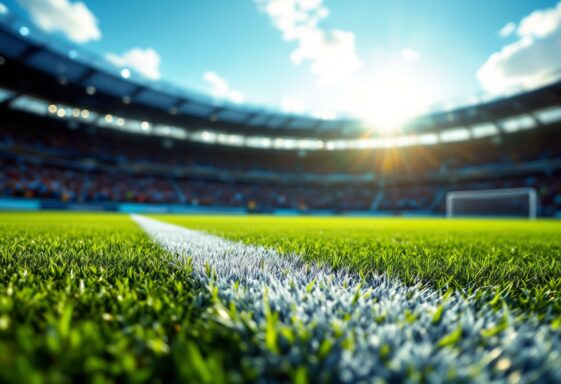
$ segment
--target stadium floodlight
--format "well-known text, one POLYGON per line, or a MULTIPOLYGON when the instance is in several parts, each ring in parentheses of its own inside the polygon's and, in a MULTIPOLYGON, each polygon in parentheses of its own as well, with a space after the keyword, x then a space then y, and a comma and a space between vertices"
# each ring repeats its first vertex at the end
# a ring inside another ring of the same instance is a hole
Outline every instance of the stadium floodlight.
POLYGON ((539 201, 537 191, 533 188, 506 188, 504 189, 472 190, 466 191, 451 191, 446 194, 446 212, 448 218, 461 217, 526 217, 533 220, 537 217, 539 201))

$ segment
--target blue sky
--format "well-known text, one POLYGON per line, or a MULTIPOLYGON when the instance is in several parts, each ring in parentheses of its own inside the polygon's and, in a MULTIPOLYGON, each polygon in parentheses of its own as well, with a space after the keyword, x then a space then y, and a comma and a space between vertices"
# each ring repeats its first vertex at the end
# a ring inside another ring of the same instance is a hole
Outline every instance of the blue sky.
POLYGON ((171 0, 149 1, 120 0, 116 1, 86 0, 81 3, 71 0, 0 0, 11 10, 48 32, 72 41, 109 58, 118 64, 139 70, 149 77, 164 79, 185 87, 240 103, 263 104, 291 111, 322 115, 404 113, 404 104, 413 109, 483 93, 504 93, 521 87, 528 88, 545 81, 543 68, 552 69, 554 58, 544 57, 546 50, 561 42, 561 7, 556 7, 557 1, 533 0, 456 1, 444 0, 420 1, 390 0, 171 0))

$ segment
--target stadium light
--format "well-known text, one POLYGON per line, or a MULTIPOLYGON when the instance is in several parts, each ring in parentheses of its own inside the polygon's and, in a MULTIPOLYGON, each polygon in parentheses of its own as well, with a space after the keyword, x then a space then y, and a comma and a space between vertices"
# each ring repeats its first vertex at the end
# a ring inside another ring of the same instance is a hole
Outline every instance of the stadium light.
POLYGON ((185 140, 189 138, 188 132, 182 128, 173 126, 164 125, 160 125, 154 126, 153 131, 149 124, 147 129, 141 128, 143 133, 147 134, 152 133, 155 135, 164 136, 169 138, 169 137, 180 140, 185 140))
POLYGON ((129 78, 131 74, 129 69, 125 68, 123 69, 122 69, 120 73, 121 75, 124 79, 128 79, 129 78))
POLYGON ((440 140, 443 142, 450 142, 461 141, 466 140, 470 138, 470 131, 464 128, 454 128, 456 129, 452 129, 446 130, 440 133, 440 140))
POLYGON ((343 150, 348 148, 349 147, 349 143, 345 140, 332 140, 334 141, 329 141, 327 144, 328 148, 331 148, 331 150, 343 150))
POLYGON ((258 148, 269 148, 272 146, 272 142, 270 138, 264 137, 248 137, 245 142, 247 147, 258 148))
POLYGON ((235 146, 242 146, 244 143, 244 136, 240 135, 228 134, 219 134, 218 133, 217 138, 218 143, 223 144, 225 144, 235 146))
POLYGON ((437 134, 433 133, 429 133, 427 134, 423 134, 418 136, 417 140, 419 144, 424 145, 431 145, 438 144, 439 142, 439 137, 437 134))
POLYGON ((307 139, 303 139, 298 141, 298 147, 299 149, 310 150, 315 150, 323 148, 324 144, 321 140, 307 139))
POLYGON ((527 115, 520 115, 522 116, 517 116, 501 121, 502 128, 505 132, 510 133, 522 130, 531 129, 536 127, 536 122, 531 116, 527 115))
POLYGON ((418 142, 418 137, 414 135, 409 135, 405 136, 399 136, 394 138, 392 143, 394 147, 403 147, 416 145, 418 142))
POLYGON ((495 135, 499 133, 498 128, 492 123, 484 123, 486 124, 481 124, 471 127, 471 133, 472 137, 477 138, 481 138, 495 135))
POLYGON ((169 127, 165 126, 160 126, 159 128, 158 126, 157 133, 158 133, 162 135, 167 136, 169 135, 171 131, 169 127))
POLYGON ((396 144, 396 139, 393 137, 382 137, 384 138, 379 138, 371 139, 365 142, 368 144, 368 148, 372 149, 381 148, 390 148, 395 146, 396 144))
MULTIPOLYGON (((103 127, 145 134, 169 137, 181 140, 187 140, 229 146, 241 146, 264 149, 269 148, 285 150, 292 150, 296 149, 317 151, 322 150, 330 151, 351 149, 362 150, 382 148, 403 147, 418 145, 433 145, 442 142, 449 142, 460 141, 495 135, 499 133, 499 128, 492 123, 484 123, 467 128, 459 127, 438 132, 415 135, 400 135, 323 141, 313 137, 304 138, 286 137, 273 137, 253 136, 215 131, 211 129, 189 133, 184 127, 172 127, 165 125, 157 125, 148 121, 141 121, 114 116, 110 114, 102 115, 75 107, 54 104, 50 104, 44 100, 21 96, 11 103, 9 107, 21 109, 38 114, 52 113, 60 117, 95 120, 100 116, 104 117, 95 124, 103 127)), ((524 126, 537 126, 537 121, 561 119, 561 108, 534 112, 535 119, 529 115, 522 115, 525 119, 514 119, 516 124, 524 126)), ((515 122, 505 121, 507 127, 515 122)), ((508 129, 513 130, 514 125, 508 129)))
POLYGON ((358 149, 365 149, 372 148, 376 145, 375 143, 375 139, 361 139, 357 140, 354 140, 352 143, 352 147, 358 149))
POLYGON ((543 110, 538 111, 534 114, 540 123, 544 124, 548 124, 555 123, 561 121, 561 107, 557 106, 557 107, 550 108, 543 110))
POLYGON ((296 139, 288 138, 275 138, 273 142, 273 147, 277 149, 293 149, 297 147, 298 143, 296 139))
POLYGON ((205 131, 204 131, 200 134, 201 140, 208 143, 215 142, 216 140, 216 134, 211 132, 205 131))

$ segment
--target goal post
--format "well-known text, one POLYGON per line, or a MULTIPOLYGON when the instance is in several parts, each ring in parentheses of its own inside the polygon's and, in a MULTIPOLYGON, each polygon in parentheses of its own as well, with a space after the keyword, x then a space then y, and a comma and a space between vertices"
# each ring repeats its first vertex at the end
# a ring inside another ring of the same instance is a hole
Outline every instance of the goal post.
POLYGON ((538 195, 535 189, 527 187, 528 188, 514 188, 498 189, 476 190, 451 191, 446 194, 446 214, 448 218, 461 217, 525 217, 533 220, 537 217, 539 205, 538 195))

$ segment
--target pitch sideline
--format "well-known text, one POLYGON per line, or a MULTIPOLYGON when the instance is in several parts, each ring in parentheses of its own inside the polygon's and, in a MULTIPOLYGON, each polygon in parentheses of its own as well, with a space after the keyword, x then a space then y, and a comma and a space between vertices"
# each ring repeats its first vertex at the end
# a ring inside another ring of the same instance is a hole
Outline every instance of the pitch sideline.
MULTIPOLYGON (((306 337, 296 337, 285 353, 292 363, 306 365, 311 374, 329 373, 344 381, 365 380, 374 376, 389 379, 404 379, 408 369, 423 373, 430 366, 429 380, 438 381, 451 374, 456 380, 483 381, 507 379, 513 381, 538 378, 561 382, 561 335, 533 317, 523 322, 509 315, 506 309, 495 310, 484 304, 463 298, 458 291, 445 299, 439 291, 416 286, 410 287, 383 275, 363 280, 353 273, 303 262, 299 255, 282 255, 272 249, 235 242, 202 232, 188 229, 142 216, 132 214, 132 219, 151 237, 163 247, 189 262, 196 277, 209 286, 217 289, 218 298, 227 306, 233 304, 239 314, 251 314, 256 326, 250 331, 257 333, 259 340, 267 340, 267 329, 272 313, 278 314, 278 322, 293 335, 300 335, 304 326, 311 329, 306 337), (331 344, 325 352, 326 339, 331 344), (323 355, 323 361, 312 358, 323 355)), ((260 355, 270 365, 278 364, 278 341, 262 343, 260 355)), ((229 326, 240 332, 250 332, 243 322, 228 318, 229 326)))

